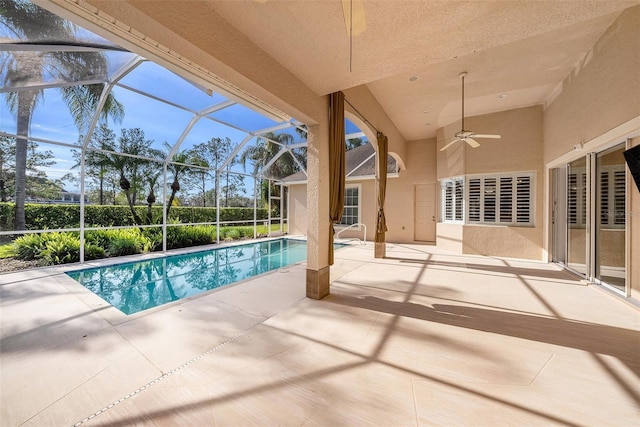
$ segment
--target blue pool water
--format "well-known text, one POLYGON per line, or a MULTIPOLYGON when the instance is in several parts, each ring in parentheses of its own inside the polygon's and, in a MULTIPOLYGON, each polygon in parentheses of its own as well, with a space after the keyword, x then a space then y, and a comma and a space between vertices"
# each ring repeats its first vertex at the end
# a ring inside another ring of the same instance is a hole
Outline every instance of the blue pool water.
MULTIPOLYGON (((71 277, 113 306, 126 314, 131 314, 223 286, 276 269, 305 260, 306 256, 306 241, 290 239, 278 239, 274 240, 220 248, 187 254, 80 270, 66 273, 71 277)), ((335 248, 345 246, 336 243, 335 248)))

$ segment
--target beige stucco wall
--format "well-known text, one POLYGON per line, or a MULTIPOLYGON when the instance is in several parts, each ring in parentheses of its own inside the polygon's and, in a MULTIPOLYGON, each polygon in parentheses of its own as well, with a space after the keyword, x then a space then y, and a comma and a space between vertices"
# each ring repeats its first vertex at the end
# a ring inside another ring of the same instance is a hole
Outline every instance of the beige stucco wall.
MULTIPOLYGON (((387 242, 400 243, 407 243, 414 242, 414 192, 415 184, 436 183, 435 175, 436 171, 436 138, 424 140, 413 141, 406 144, 406 169, 401 171, 398 177, 388 178, 385 209, 388 230, 386 236, 387 242)), ((347 184, 359 184, 361 193, 361 222, 367 226, 367 240, 371 242, 374 238, 377 215, 377 197, 375 179, 347 181, 347 184)), ((306 185, 302 184, 290 185, 289 202, 289 225, 291 234, 306 234, 306 185)), ((348 230, 341 234, 340 238, 363 238, 363 230, 348 230)))
POLYGON ((605 33, 571 75, 567 77, 563 83, 561 92, 545 111, 543 132, 544 138, 544 161, 549 162, 570 151, 575 144, 589 141, 625 122, 640 115, 640 38, 637 33, 640 22, 640 5, 624 11, 609 29, 605 33))
MULTIPOLYGON (((532 259, 541 259, 543 243, 543 202, 544 190, 543 186, 542 137, 543 115, 542 106, 533 106, 503 112, 466 118, 465 127, 479 133, 500 134, 502 139, 486 139, 477 141, 481 144, 479 148, 471 148, 467 144, 459 143, 442 152, 438 152, 437 174, 439 179, 465 175, 523 171, 535 171, 534 227, 513 227, 486 225, 438 224, 437 239, 438 247, 457 250, 464 253, 532 259), (455 243, 460 236, 462 243, 455 243)), ((459 123, 442 128, 438 134, 438 147, 442 146, 461 128, 459 123)))
POLYGON ((288 232, 291 235, 307 235, 307 208, 306 185, 289 185, 288 201, 289 205, 288 232))
MULTIPOLYGON (((545 110, 543 127, 544 145, 544 163, 555 163, 557 158, 570 156, 574 145, 585 142, 585 149, 568 160, 585 155, 588 151, 596 152, 612 144, 624 141, 624 137, 602 138, 610 131, 640 116, 640 38, 637 31, 640 26, 640 6, 625 10, 605 33, 571 75, 566 78, 558 96, 545 110)), ((629 240, 627 262, 633 297, 640 298, 640 268, 634 260, 640 258, 640 195, 630 175, 628 192, 630 209, 627 232, 629 240)), ((624 240, 621 231, 607 231, 603 246, 611 245, 618 248, 615 252, 619 254, 624 240)), ((623 261, 619 258, 602 260, 612 265, 619 265, 623 261)), ((584 251, 584 237, 576 243, 576 250, 584 251)), ((637 133, 640 129, 629 128, 630 132, 637 133)), ((633 144, 640 144, 637 137, 633 144)))
MULTIPOLYGON (((432 138, 424 140, 412 141, 407 143, 407 153, 406 170, 401 171, 399 179, 388 179, 385 208, 385 213, 388 229, 386 237, 388 242, 405 243, 414 242, 414 222, 415 184, 423 184, 436 183, 436 138, 432 138)), ((436 184, 436 201, 438 197, 438 189, 436 184)))

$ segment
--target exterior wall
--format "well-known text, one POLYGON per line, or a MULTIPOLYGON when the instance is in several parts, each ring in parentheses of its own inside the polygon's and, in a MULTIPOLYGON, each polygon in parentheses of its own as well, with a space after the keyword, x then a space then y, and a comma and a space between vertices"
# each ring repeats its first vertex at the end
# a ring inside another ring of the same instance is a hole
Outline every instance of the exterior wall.
POLYGON ((404 243, 414 242, 415 231, 414 233, 415 184, 423 184, 436 183, 436 138, 414 141, 407 143, 407 151, 406 170, 400 172, 400 178, 387 179, 387 187, 385 205, 385 213, 388 230, 386 236, 387 242, 404 243))
POLYGON ((614 23, 604 34, 573 73, 564 80, 561 93, 545 111, 543 132, 544 138, 544 161, 547 163, 572 150, 574 145, 589 141, 618 126, 640 115, 640 38, 637 31, 640 26, 640 5, 624 11, 614 23))
MULTIPOLYGON (((459 143, 442 152, 438 152, 438 179, 466 175, 524 171, 535 171, 534 194, 534 227, 517 227, 486 225, 438 224, 437 245, 445 249, 458 248, 463 253, 533 259, 541 259, 543 244, 543 220, 544 172, 542 158, 542 139, 543 113, 541 105, 474 117, 465 118, 465 127, 482 133, 502 135, 500 140, 488 139, 480 140, 480 147, 474 149, 463 143, 459 143), (456 234, 461 234, 461 243, 454 245, 456 234), (455 227, 460 228, 457 232, 452 231, 455 227)), ((442 146, 460 128, 458 123, 440 129, 438 146, 442 146)))
POLYGON ((289 185, 288 201, 289 205, 288 207, 289 211, 288 233, 291 235, 307 235, 307 208, 306 185, 289 185))
MULTIPOLYGON (((387 178, 387 187, 385 209, 388 231, 386 235, 386 241, 396 243, 407 243, 414 242, 414 188, 415 184, 435 183, 436 159, 436 138, 414 141, 407 143, 406 148, 407 155, 406 170, 400 171, 399 177, 387 178)), ((361 222, 367 226, 367 241, 373 241, 375 234, 375 230, 377 215, 377 192, 374 178, 357 181, 347 181, 347 184, 359 184, 361 193, 361 222)), ((306 234, 306 185, 302 184, 290 185, 289 202, 289 224, 290 234, 306 234)), ((363 231, 355 229, 346 231, 341 234, 341 238, 363 238, 363 231)))
MULTIPOLYGON (((603 139, 602 135, 640 117, 640 38, 637 33, 640 26, 640 5, 624 11, 605 33, 574 71, 563 83, 561 92, 545 111, 543 128, 544 144, 543 156, 545 164, 565 163, 584 156, 587 152, 597 152, 613 144, 624 142, 624 136, 603 139), (584 150, 573 153, 573 146, 584 142, 584 150)), ((640 265, 632 260, 640 258, 640 195, 629 173, 627 194, 630 208, 627 229, 627 264, 632 296, 640 299, 640 265)), ((625 241, 620 231, 612 230, 606 234, 610 241, 601 243, 620 247, 625 241)), ((640 132, 640 128, 633 125, 624 129, 633 134, 640 132)), ((622 259, 605 260, 611 265, 621 265, 622 259)), ((584 239, 576 245, 584 249, 584 239)), ((636 137, 632 144, 637 146, 640 142, 636 137)), ((550 212, 546 220, 550 222, 550 212)))

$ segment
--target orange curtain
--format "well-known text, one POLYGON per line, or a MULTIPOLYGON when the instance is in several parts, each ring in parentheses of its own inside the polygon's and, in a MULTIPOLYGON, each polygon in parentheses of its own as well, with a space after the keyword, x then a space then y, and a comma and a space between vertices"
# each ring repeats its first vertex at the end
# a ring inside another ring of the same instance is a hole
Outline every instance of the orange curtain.
POLYGON ((379 131, 377 137, 378 145, 378 150, 377 154, 378 158, 378 167, 376 171, 378 184, 378 190, 377 201, 378 211, 375 237, 374 241, 377 243, 385 243, 385 233, 387 230, 386 221, 384 211, 384 207, 386 191, 387 174, 388 138, 379 131))
POLYGON ((329 232, 330 236, 329 247, 329 265, 333 265, 334 261, 334 252, 333 243, 334 229, 333 225, 341 220, 344 206, 345 182, 345 131, 344 108, 344 95, 341 91, 330 94, 329 144, 329 161, 330 173, 329 177, 330 195, 330 228, 329 232))

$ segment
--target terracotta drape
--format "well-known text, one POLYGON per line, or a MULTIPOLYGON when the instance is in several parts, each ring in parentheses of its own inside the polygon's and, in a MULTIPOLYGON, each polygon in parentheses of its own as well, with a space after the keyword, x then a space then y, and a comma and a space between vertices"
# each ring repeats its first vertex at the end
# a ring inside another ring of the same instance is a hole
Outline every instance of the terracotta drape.
POLYGON ((330 170, 329 174, 330 214, 330 228, 329 232, 330 236, 329 247, 329 265, 333 265, 334 261, 334 251, 333 246, 334 224, 340 221, 342 216, 344 205, 345 183, 345 132, 344 109, 344 95, 341 91, 330 94, 329 144, 329 164, 330 170))
POLYGON ((385 243, 385 233, 387 230, 386 221, 384 211, 384 207, 386 191, 387 173, 388 142, 388 138, 379 131, 377 136, 378 148, 377 157, 378 163, 378 167, 376 171, 378 186, 377 205, 378 209, 375 238, 374 241, 377 243, 385 243))

